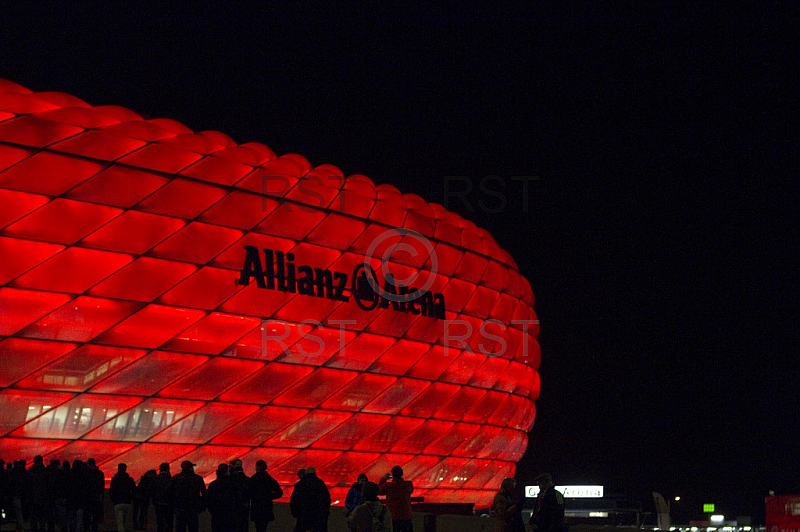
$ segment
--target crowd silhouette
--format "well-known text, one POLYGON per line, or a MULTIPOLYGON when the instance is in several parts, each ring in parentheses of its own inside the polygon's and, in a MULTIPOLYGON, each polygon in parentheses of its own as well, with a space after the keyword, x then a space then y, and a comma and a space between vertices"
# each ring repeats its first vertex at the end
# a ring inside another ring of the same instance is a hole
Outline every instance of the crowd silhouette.
MULTIPOLYGON (((284 496, 281 486, 267 471, 267 462, 258 459, 253 476, 246 476, 241 459, 221 464, 216 469, 216 479, 206 486, 202 477, 194 472, 195 463, 184 459, 180 472, 173 475, 168 463, 161 463, 158 468, 146 471, 137 482, 128 473, 126 464, 119 463, 108 490, 117 532, 153 529, 147 518, 151 504, 154 508, 156 532, 198 532, 200 513, 210 512, 212 532, 248 532, 251 520, 257 532, 266 532, 269 523, 276 520, 272 502, 284 496)), ((7 520, 14 523, 18 532, 26 531, 26 522, 32 532, 97 532, 104 519, 105 476, 94 459, 66 461, 51 459, 46 466, 41 456, 36 456, 29 467, 25 460, 6 463, 0 458, 0 510, 7 520)), ((348 492, 346 502, 347 525, 354 531, 394 530, 410 530, 410 510, 408 499, 413 488, 410 482, 403 481, 401 469, 387 488, 388 473, 381 481, 380 487, 361 474, 348 492), (378 499, 378 493, 387 494, 387 508, 378 499)), ((294 532, 327 532, 331 501, 328 488, 313 466, 300 470, 290 498, 290 511, 295 520, 294 532)))

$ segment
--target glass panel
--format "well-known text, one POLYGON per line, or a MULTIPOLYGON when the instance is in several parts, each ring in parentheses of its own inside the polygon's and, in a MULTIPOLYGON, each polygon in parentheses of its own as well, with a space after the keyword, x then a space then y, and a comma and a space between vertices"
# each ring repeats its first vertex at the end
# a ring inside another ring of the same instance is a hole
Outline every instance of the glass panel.
POLYGON ((368 404, 362 411, 369 412, 391 414, 395 414, 401 410, 409 403, 420 393, 429 386, 430 382, 413 379, 402 378, 392 385, 373 401, 368 404))
POLYGON ((204 405, 201 401, 184 401, 172 399, 151 398, 126 411, 89 433, 86 437, 90 439, 126 441, 144 441, 204 405))
POLYGON ((157 351, 135 362, 128 367, 103 381, 94 387, 91 391, 99 393, 119 393, 143 395, 152 395, 177 378, 189 372, 207 360, 206 356, 187 355, 157 351))
POLYGON ((394 444, 390 449, 394 452, 419 452, 420 449, 424 449, 447 431, 451 429, 455 424, 451 422, 434 420, 428 420, 413 432, 394 444))
POLYGON ((109 420, 140 402, 142 398, 91 394, 82 394, 34 419, 12 433, 13 436, 75 439, 80 437, 96 427, 109 420))
POLYGON ((469 385, 481 388, 488 389, 492 387, 503 372, 509 367, 510 361, 506 359, 495 356, 488 356, 484 363, 475 372, 469 382, 469 385))
POLYGON ((0 255, 3 259, 0 263, 0 285, 3 285, 32 268, 48 259, 65 248, 64 246, 14 238, 0 237, 0 255))
POLYGON ((536 410, 534 402, 526 399, 517 411, 512 419, 509 423, 509 426, 526 432, 530 431, 534 423, 535 419, 536 410))
POLYGON ((448 349, 446 356, 443 346, 437 345, 433 345, 427 353, 407 372, 407 376, 415 378, 437 380, 445 370, 453 361, 455 357, 452 349, 448 349))
POLYGON ((224 401, 266 404, 285 389, 311 372, 312 368, 272 362, 243 383, 222 395, 220 399, 224 401))
MULTIPOLYGON (((105 224, 123 212, 121 209, 61 198, 57 198, 48 204, 4 229, 6 235, 71 245, 86 235, 105 224), (63 223, 68 219, 70 223, 63 223)), ((62 169, 57 169, 54 174, 62 173, 62 169)))
MULTIPOLYGON (((210 267, 204 267, 184 280, 160 298, 159 302, 176 306, 200 308, 210 310, 214 309, 235 294, 241 288, 233 282, 240 273, 229 270, 210 267)), ((222 347, 228 347, 229 343, 222 347)))
MULTIPOLYGON (((422 424, 424 420, 417 418, 395 416, 373 433, 365 437, 352 448, 355 450, 364 450, 384 452, 388 451, 391 446, 417 428, 422 424)), ((419 452, 418 449, 413 452, 419 452)))
POLYGON ((216 357, 189 374, 159 392, 159 396, 173 397, 189 399, 212 400, 227 389, 261 369, 265 365, 259 362, 220 357, 216 357))
POLYGON ((180 229, 185 225, 185 221, 177 218, 157 215, 133 210, 129 210, 106 225, 84 238, 81 244, 91 247, 140 255, 144 253, 180 229))
POLYGON ((477 465, 475 466, 481 469, 471 476, 464 485, 465 488, 474 488, 489 487, 489 482, 497 473, 498 462, 490 460, 475 459, 471 462, 477 465))
POLYGON ((358 219, 347 217, 334 213, 330 213, 306 238, 305 240, 312 243, 317 243, 337 249, 342 250, 348 249, 353 242, 363 233, 366 228, 366 223, 358 219))
POLYGON ((475 432, 481 429, 480 425, 457 423, 454 427, 443 434, 423 451, 424 454, 445 455, 451 455, 456 448, 471 437, 475 432))
POLYGON ((272 401, 273 404, 280 405, 305 407, 314 408, 348 382, 355 378, 358 374, 354 372, 321 368, 317 368, 297 385, 282 393, 272 401))
POLYGON ((21 378, 40 367, 60 357, 75 348, 76 344, 60 342, 49 342, 16 338, 8 338, 0 342, 0 386, 9 386, 21 378))
POLYGON ((460 420, 464 415, 468 411, 474 406, 487 391, 481 389, 465 386, 456 394, 439 408, 433 415, 434 418, 456 421, 460 420))
POLYGON ((429 344, 400 339, 394 346, 370 367, 370 371, 383 374, 403 375, 429 350, 430 346, 429 344))
POLYGON ((518 431, 511 429, 502 429, 500 433, 487 444, 477 456, 479 458, 484 458, 495 459, 500 458, 500 454, 504 453, 508 447, 512 446, 518 435, 518 431))
POLYGON ((423 474, 418 475, 414 480, 414 484, 422 488, 430 488, 452 485, 453 481, 453 474, 467 463, 468 459, 464 458, 447 457, 435 466, 423 474))
MULTIPOLYGON (((346 369, 350 369, 362 371, 371 366, 377 358, 393 345, 397 340, 393 338, 369 333, 361 333, 351 341, 344 346, 344 349, 340 350, 338 354, 326 362, 326 366, 346 369)), ((338 319, 355 319, 349 317, 338 319)))
POLYGON ((275 320, 267 320, 259 327, 246 335, 221 354, 224 356, 259 359, 265 361, 271 361, 281 355, 300 338, 296 324, 275 320))
POLYGON ((344 412, 327 411, 319 410, 312 410, 296 423, 289 427, 280 431, 265 442, 264 446, 289 447, 297 447, 302 448, 306 447, 349 418, 352 414, 344 412))
POLYGON ((452 454, 459 456, 476 456, 496 437, 502 432, 502 428, 485 425, 481 425, 482 428, 474 433, 467 439, 463 441, 461 446, 454 450, 452 454))
POLYGON ((475 372, 485 361, 487 357, 484 355, 458 349, 448 348, 447 351, 452 356, 457 353, 460 353, 455 360, 445 371, 439 379, 443 381, 459 384, 466 384, 471 378, 475 372))
POLYGON ((361 469, 379 457, 379 453, 346 452, 321 468, 318 472, 318 476, 324 480, 328 486, 350 486, 361 469))
POLYGON ((96 383, 143 356, 147 351, 141 350, 86 344, 32 375, 19 382, 18 387, 53 390, 84 391, 96 383))
POLYGON ((169 289, 196 271, 198 267, 189 264, 146 257, 140 257, 132 263, 123 268, 90 290, 89 294, 138 301, 152 301, 169 289))
POLYGON ((8 190, 0 188, 0 228, 7 225, 38 208, 50 201, 50 197, 8 190))
MULTIPOLYGON (((423 455, 416 455, 408 462, 402 466, 404 470, 404 479, 416 482, 417 477, 428 471, 439 463, 443 459, 442 457, 423 455)), ((413 495, 417 496, 421 494, 415 492, 413 495)), ((421 488, 424 486, 418 486, 421 488)))
MULTIPOLYGON (((177 150, 161 144, 153 143, 119 160, 120 163, 130 166, 144 168, 170 174, 174 174, 200 159, 203 155, 181 150, 177 150)), ((159 207, 163 208, 165 203, 180 203, 179 197, 161 196, 155 199, 150 195, 150 203, 145 202, 149 210, 159 207)), ((195 213, 194 216, 183 216, 191 219, 199 213, 195 213)), ((186 203, 192 203, 188 199, 186 203)))
POLYGON ((219 158, 212 156, 204 158, 198 162, 181 172, 181 175, 192 177, 196 177, 201 180, 208 181, 225 185, 231 185, 242 178, 254 169, 250 166, 246 166, 232 161, 219 158))
POLYGON ((199 222, 192 222, 152 250, 149 254, 158 257, 178 260, 200 264, 205 264, 228 247, 242 236, 242 232, 238 230, 199 222))
POLYGON ((444 294, 446 303, 446 310, 454 312, 461 312, 472 294, 476 290, 476 285, 462 281, 459 278, 452 277, 442 292, 444 294))
POLYGON ((419 417, 429 418, 449 399, 460 390, 459 386, 452 384, 438 382, 434 382, 410 404, 402 410, 401 414, 419 417))
POLYGON ((440 487, 455 488, 461 488, 466 482, 471 480, 479 473, 491 464, 490 460, 473 459, 468 461, 459 469, 453 473, 453 475, 445 479, 440 485, 440 487))
POLYGON ((490 424, 500 426, 506 426, 510 421, 516 412, 520 405, 525 399, 516 395, 508 394, 505 401, 503 403, 490 417, 488 421, 490 424))
POLYGON ((322 404, 322 408, 338 410, 344 410, 357 411, 362 409, 380 393, 397 380, 395 377, 372 374, 361 374, 352 381, 341 390, 332 396, 322 404))
MULTIPOLYGON (((288 301, 275 312, 274 317, 281 320, 292 321, 299 323, 304 320, 313 320, 317 322, 322 322, 337 308, 343 304, 339 301, 335 301, 325 298, 318 298, 303 295, 295 297, 288 301)), ((309 351, 313 352, 318 350, 318 344, 314 343, 309 351)), ((335 351, 339 350, 338 344, 335 351)), ((325 350, 321 355, 326 355, 325 350)), ((329 356, 333 354, 328 352, 329 356)))
POLYGON ((160 442, 185 443, 205 443, 237 421, 247 417, 259 408, 254 405, 247 405, 216 402, 207 405, 153 437, 151 441, 160 442))
POLYGON ((94 159, 112 161, 145 145, 146 143, 138 140, 113 134, 102 130, 90 130, 50 146, 52 150, 83 156, 94 159))
MULTIPOLYGON (((199 220, 224 226, 247 230, 251 229, 268 215, 271 210, 265 209, 269 204, 259 195, 235 190, 221 200, 200 216, 199 220)), ((271 204, 272 208, 278 204, 271 204)))
MULTIPOLYGON (((218 354, 247 333, 260 325, 261 320, 254 318, 218 313, 211 313, 182 332, 175 338, 164 345, 163 349, 209 354, 218 354)), ((191 279, 197 276, 202 272, 198 272, 191 279)))
POLYGON ((13 284, 17 286, 73 293, 82 293, 127 264, 132 260, 132 256, 77 247, 68 248, 32 270, 18 278, 13 284))
POLYGON ((355 445, 362 439, 390 420, 390 416, 374 414, 364 414, 358 413, 315 442, 311 447, 326 449, 335 449, 346 450, 351 448, 355 445))
POLYGON ((18 427, 24 423, 72 398, 74 394, 64 393, 7 389, 0 392, 0 434, 4 434, 18 427))
POLYGON ((266 406, 251 416, 245 419, 212 440, 212 444, 245 445, 255 446, 260 444, 283 428, 299 419, 307 413, 306 409, 266 406))
POLYGON ((297 240, 301 240, 323 220, 325 216, 324 212, 318 210, 308 206, 303 206, 303 211, 296 204, 284 204, 284 206, 290 205, 291 212, 287 212, 287 208, 280 208, 276 209, 263 221, 255 228, 255 231, 275 236, 297 240))
POLYGON ((108 168, 77 187, 69 191, 66 195, 74 199, 129 208, 168 182, 166 178, 153 173, 114 165, 108 168))
MULTIPOLYGON (((41 152, 0 173, 0 185, 5 188, 57 196, 103 170, 104 165, 84 159, 58 154, 46 152, 41 152)), ((81 131, 77 128, 45 122, 47 130, 46 134, 50 135, 60 128, 68 128, 73 131, 81 131)), ((3 123, 3 128, 13 127, 18 134, 24 126, 17 121, 3 123)), ((30 120, 38 120, 31 117, 30 120)), ((42 128, 36 128, 41 132, 42 128)), ((18 138, 15 142, 22 140, 18 138)))
POLYGON ((343 331, 336 327, 328 327, 324 326, 314 327, 310 324, 299 324, 295 327, 292 323, 287 325, 301 333, 303 337, 298 337, 297 341, 290 345, 284 356, 279 359, 286 363, 293 363, 318 366, 328 362, 333 357, 342 355, 342 349, 357 335, 352 331, 343 331))
POLYGON ((80 296, 21 331, 19 335, 33 338, 80 342, 87 342, 141 308, 142 304, 132 302, 80 296))
POLYGON ((0 322, 0 335, 11 335, 42 316, 72 299, 69 295, 3 287, 0 290, 0 306, 3 318, 0 322))
POLYGON ((199 310, 185 309, 151 304, 113 328, 98 338, 97 342, 115 345, 125 345, 135 347, 156 348, 203 317, 205 313, 199 310))
POLYGON ((463 416, 463 421, 478 423, 484 423, 488 422, 489 417, 493 415, 500 407, 501 403, 506 399, 507 394, 494 391, 488 391, 468 413, 463 416))
MULTIPOLYGON (((193 219, 225 196, 226 192, 223 188, 178 178, 174 180, 141 202, 136 208, 145 211, 184 218, 193 219)), ((178 151, 174 153, 187 153, 178 151)))
MULTIPOLYGON (((246 233, 243 237, 214 259, 211 263, 214 266, 226 269, 237 270, 242 267, 242 261, 245 255, 245 246, 249 245, 257 248, 263 259, 263 248, 275 251, 289 252, 298 244, 294 241, 256 233, 246 233)), ((273 208, 272 204, 268 202, 268 208, 273 208)))
POLYGON ((65 440, 45 439, 13 438, 0 438, 0 455, 10 464, 13 460, 24 459, 30 464, 36 455, 43 455, 56 450, 64 446, 69 441, 65 440))

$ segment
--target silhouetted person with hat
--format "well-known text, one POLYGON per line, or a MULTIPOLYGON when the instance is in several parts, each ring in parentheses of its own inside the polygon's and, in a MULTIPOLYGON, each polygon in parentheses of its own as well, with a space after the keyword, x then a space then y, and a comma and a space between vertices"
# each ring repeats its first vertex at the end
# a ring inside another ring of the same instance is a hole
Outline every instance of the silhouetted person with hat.
POLYGON ((330 511, 330 505, 331 501, 328 489, 322 480, 318 478, 314 467, 307 467, 304 475, 296 484, 290 500, 290 507, 292 515, 297 519, 295 532, 327 532, 327 524, 330 511))
POLYGON ((127 472, 127 464, 119 463, 117 472, 112 479, 110 485, 110 497, 113 503, 114 513, 118 532, 125 532, 125 523, 132 512, 132 502, 136 485, 134 480, 127 472))
POLYGON ((250 514, 250 518, 255 523, 256 532, 265 532, 269 523, 274 520, 273 501, 283 496, 283 491, 279 484, 267 471, 267 463, 263 460, 256 461, 256 473, 249 480, 250 514))
POLYGON ((185 459, 181 464, 181 472, 172 477, 171 489, 176 532, 198 532, 199 525, 198 518, 199 514, 204 508, 206 492, 205 484, 202 477, 193 472, 195 464, 185 459))
POLYGON ((562 493, 554 489, 553 479, 551 475, 547 473, 542 473, 533 480, 539 484, 539 493, 534 511, 531 516, 529 523, 535 532, 563 532, 564 528, 564 499, 562 493))
POLYGON ((172 495, 172 479, 169 464, 165 462, 160 464, 159 468, 159 472, 153 484, 153 493, 152 497, 155 510, 157 526, 157 532, 172 532, 173 526, 173 507, 171 495, 172 495))

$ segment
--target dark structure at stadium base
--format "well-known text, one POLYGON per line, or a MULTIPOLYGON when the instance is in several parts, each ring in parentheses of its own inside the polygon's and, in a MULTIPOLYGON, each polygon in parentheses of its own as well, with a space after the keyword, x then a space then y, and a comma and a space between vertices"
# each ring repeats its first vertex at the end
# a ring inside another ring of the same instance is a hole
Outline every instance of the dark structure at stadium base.
POLYGON ((339 501, 360 471, 375 479, 399 463, 426 502, 471 502, 485 507, 526 448, 539 390, 537 326, 531 289, 514 262, 487 232, 436 205, 359 175, 346 177, 332 165, 313 167, 299 154, 277 155, 260 143, 237 144, 218 131, 195 133, 172 119, 147 119, 118 106, 92 106, 66 93, 34 93, 16 84, 0 80, 0 457, 9 460, 42 456, 69 460, 94 456, 108 476, 123 461, 135 477, 162 462, 194 461, 199 473, 210 479, 218 463, 240 457, 251 470, 256 459, 265 458, 273 475, 288 489, 298 468, 313 464, 339 501), (398 287, 377 278, 383 256, 399 243, 415 249, 391 254, 388 270, 395 279, 417 278, 398 287))

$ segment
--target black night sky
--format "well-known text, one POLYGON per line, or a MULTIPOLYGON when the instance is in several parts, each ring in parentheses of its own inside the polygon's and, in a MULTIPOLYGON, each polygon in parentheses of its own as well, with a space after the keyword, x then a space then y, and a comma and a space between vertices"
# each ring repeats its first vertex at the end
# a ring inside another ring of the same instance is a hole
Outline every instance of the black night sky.
POLYGON ((800 372, 798 368, 798 274, 794 256, 798 241, 798 19, 797 14, 764 2, 712 7, 689 1, 625 3, 583 1, 498 5, 469 2, 446 7, 394 2, 356 9, 331 3, 275 5, 269 3, 169 4, 145 8, 138 3, 98 3, 94 8, 13 2, 0 6, 0 76, 37 91, 64 91, 95 105, 118 104, 148 117, 172 117, 196 130, 220 130, 239 142, 260 141, 278 153, 299 152, 315 165, 329 163, 445 205, 445 176, 467 176, 477 191, 468 197, 476 212, 452 197, 448 206, 486 229, 513 255, 533 287, 542 328, 542 393, 528 453, 519 465, 518 478, 527 484, 540 471, 550 471, 559 484, 599 483, 610 493, 626 493, 652 508, 651 491, 683 496, 681 518, 701 517, 701 503, 714 501, 726 516, 752 515, 761 520, 766 490, 800 490, 800 372), (497 199, 477 192, 480 180, 489 174, 505 178, 508 204, 503 213, 480 212, 478 200, 497 208, 497 199), (526 210, 521 185, 511 176, 539 176, 529 183, 526 210))

